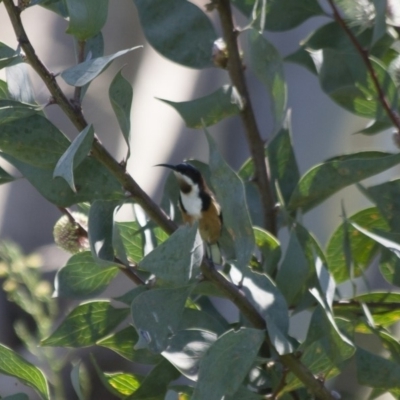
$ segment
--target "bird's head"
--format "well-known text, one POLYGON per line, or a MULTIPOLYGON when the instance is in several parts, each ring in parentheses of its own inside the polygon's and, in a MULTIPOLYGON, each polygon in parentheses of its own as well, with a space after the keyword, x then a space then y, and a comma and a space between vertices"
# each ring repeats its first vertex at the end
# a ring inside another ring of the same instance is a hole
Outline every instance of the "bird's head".
POLYGON ((191 192, 196 185, 200 188, 204 187, 204 181, 202 176, 199 170, 190 164, 186 163, 181 163, 176 165, 166 164, 159 164, 155 166, 160 166, 168 168, 173 170, 178 182, 181 192, 186 193, 191 192))

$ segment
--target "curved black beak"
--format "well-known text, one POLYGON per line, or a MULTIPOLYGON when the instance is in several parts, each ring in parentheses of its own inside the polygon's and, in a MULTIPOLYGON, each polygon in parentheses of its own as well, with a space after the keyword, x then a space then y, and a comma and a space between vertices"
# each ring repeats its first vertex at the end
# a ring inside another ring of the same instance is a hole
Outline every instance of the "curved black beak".
POLYGON ((177 170, 175 165, 167 164, 158 164, 154 166, 158 166, 165 167, 171 169, 175 171, 177 170))

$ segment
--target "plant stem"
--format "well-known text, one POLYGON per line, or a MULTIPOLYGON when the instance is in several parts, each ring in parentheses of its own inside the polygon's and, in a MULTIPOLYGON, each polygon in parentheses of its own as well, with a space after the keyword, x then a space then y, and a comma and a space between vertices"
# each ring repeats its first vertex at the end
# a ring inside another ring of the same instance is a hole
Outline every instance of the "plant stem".
POLYGON ((333 0, 328 0, 329 3, 333 12, 334 17, 337 22, 342 28, 349 38, 357 51, 361 56, 378 94, 379 99, 389 118, 397 130, 397 134, 400 134, 400 115, 393 109, 391 107, 383 89, 379 81, 370 59, 368 50, 364 49, 358 41, 356 37, 344 20, 341 16, 333 0))
MULTIPOLYGON (((77 47, 77 59, 78 63, 82 63, 84 61, 85 51, 86 41, 82 40, 78 40, 76 45, 77 47)), ((81 99, 82 87, 75 87, 74 96, 74 103, 76 107, 81 107, 81 99)))
POLYGON ((230 3, 230 0, 216 0, 216 7, 218 11, 222 27, 224 39, 227 47, 228 55, 228 60, 227 67, 232 83, 236 88, 243 101, 243 108, 240 114, 245 129, 246 137, 255 168, 255 175, 254 179, 258 187, 260 194, 263 207, 265 228, 275 236, 277 233, 275 203, 267 166, 269 161, 265 159, 264 145, 265 145, 258 128, 244 75, 243 67, 237 41, 237 32, 234 27, 230 3))

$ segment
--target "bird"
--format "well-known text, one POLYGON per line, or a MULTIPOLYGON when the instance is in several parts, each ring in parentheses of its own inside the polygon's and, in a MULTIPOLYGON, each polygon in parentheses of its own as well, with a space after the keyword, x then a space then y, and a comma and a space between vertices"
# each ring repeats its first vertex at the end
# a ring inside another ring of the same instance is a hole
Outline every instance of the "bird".
POLYGON ((199 170, 189 163, 184 162, 176 165, 166 164, 160 164, 156 165, 171 169, 176 177, 179 185, 179 206, 182 216, 184 222, 192 225, 198 221, 200 235, 203 241, 210 245, 217 244, 221 234, 223 220, 221 206, 217 201, 214 194, 209 188, 199 170))

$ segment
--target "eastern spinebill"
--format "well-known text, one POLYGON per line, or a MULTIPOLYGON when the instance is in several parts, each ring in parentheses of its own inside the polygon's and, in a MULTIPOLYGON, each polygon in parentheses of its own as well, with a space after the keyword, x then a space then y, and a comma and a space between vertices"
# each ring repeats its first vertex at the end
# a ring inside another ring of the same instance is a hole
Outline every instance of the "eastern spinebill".
POLYGON ((178 181, 180 191, 179 198, 179 205, 182 215, 183 221, 191 225, 198 220, 200 234, 202 238, 209 245, 216 244, 221 234, 222 224, 222 217, 221 208, 214 195, 207 185, 199 170, 187 163, 181 163, 177 165, 163 164, 156 165, 172 169, 178 181))

